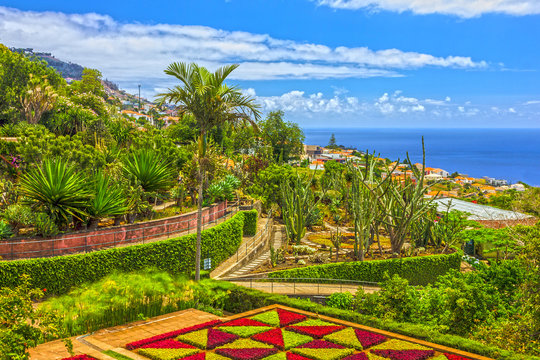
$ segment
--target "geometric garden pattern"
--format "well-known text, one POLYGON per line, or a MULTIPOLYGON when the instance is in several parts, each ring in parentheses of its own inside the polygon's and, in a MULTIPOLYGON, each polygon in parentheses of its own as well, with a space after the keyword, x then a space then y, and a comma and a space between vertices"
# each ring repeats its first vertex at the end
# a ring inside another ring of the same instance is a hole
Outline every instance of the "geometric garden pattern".
POLYGON ((317 360, 470 360, 464 357, 447 353, 442 353, 432 348, 403 340, 389 338, 383 335, 308 316, 277 307, 270 310, 253 315, 228 321, 216 320, 127 344, 125 348, 153 360, 317 360))

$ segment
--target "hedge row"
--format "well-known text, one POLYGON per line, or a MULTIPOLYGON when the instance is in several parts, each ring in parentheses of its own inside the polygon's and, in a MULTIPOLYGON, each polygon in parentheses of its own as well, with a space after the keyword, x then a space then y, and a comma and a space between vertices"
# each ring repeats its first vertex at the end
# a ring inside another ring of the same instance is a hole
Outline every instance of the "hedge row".
POLYGON ((254 210, 246 211, 244 213, 244 235, 250 236, 254 236, 257 232, 258 214, 257 210, 253 209, 254 210))
POLYGON ((385 272, 392 276, 396 274, 403 278, 408 279, 411 285, 425 285, 435 282, 438 276, 446 274, 449 270, 453 269, 460 270, 461 256, 460 251, 449 255, 435 255, 411 257, 404 258, 358 262, 344 262, 310 266, 285 270, 276 271, 269 274, 269 277, 276 278, 313 278, 342 279, 371 282, 379 282, 383 281, 385 272))
MULTIPOLYGON (((129 272, 142 269, 146 267, 153 267, 175 274, 189 274, 194 270, 195 256, 196 234, 190 234, 176 238, 144 244, 130 246, 97 251, 84 254, 71 255, 48 258, 42 258, 0 262, 0 287, 13 287, 17 285, 22 274, 30 275, 33 287, 47 289, 47 293, 58 294, 66 293, 71 287, 98 280, 114 271, 129 272)), ((203 258, 212 258, 212 268, 216 266, 236 252, 242 240, 244 224, 244 212, 239 212, 230 219, 214 227, 203 231, 201 253, 203 258)))
POLYGON ((484 356, 507 360, 540 360, 540 357, 517 354, 511 351, 505 350, 462 337, 456 335, 444 334, 427 325, 404 323, 376 318, 351 311, 327 307, 307 300, 291 298, 284 295, 270 294, 224 282, 215 281, 213 286, 216 291, 229 291, 228 295, 224 301, 224 310, 233 313, 240 313, 274 304, 279 304, 355 323, 412 337, 416 339, 423 340, 484 356))

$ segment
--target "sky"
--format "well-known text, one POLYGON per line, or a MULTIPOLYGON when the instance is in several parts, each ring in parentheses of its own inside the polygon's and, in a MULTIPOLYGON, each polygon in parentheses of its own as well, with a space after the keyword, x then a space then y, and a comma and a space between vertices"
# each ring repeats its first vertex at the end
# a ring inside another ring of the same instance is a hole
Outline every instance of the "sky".
POLYGON ((283 109, 287 120, 297 122, 304 128, 360 128, 364 127, 443 128, 540 128, 540 0, 212 0, 144 1, 0 0, 0 42, 9 47, 21 47, 53 53, 57 58, 100 70, 106 78, 135 94, 139 83, 143 95, 149 99, 177 83, 162 71, 171 63, 177 61, 196 62, 213 70, 225 64, 237 63, 241 66, 231 74, 229 82, 255 98, 265 112, 283 109))

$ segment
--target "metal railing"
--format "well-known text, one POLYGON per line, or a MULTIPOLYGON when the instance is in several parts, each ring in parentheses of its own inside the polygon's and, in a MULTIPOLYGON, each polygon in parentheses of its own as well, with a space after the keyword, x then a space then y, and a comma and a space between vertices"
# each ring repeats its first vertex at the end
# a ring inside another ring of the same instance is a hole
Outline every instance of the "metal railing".
MULTIPOLYGON (((145 243, 151 239, 169 238, 173 235, 187 235, 196 230, 196 224, 197 220, 196 213, 190 213, 175 221, 157 225, 154 222, 164 219, 153 220, 146 223, 142 222, 128 225, 120 230, 116 227, 109 229, 105 228, 99 229, 99 233, 90 233, 86 234, 82 232, 71 235, 39 240, 32 239, 28 239, 11 242, 0 242, 0 248, 12 247, 9 252, 0 252, 1 259, 15 259, 58 256, 116 247, 128 244, 145 243), (55 247, 56 242, 64 243, 71 240, 76 243, 78 239, 80 244, 74 246, 60 247, 55 247), (36 250, 18 251, 13 250, 17 246, 32 246, 39 249, 36 250), (105 238, 112 236, 112 241, 97 242, 93 242, 94 238, 104 237, 105 238), (165 231, 154 231, 163 227, 165 231), (187 227, 183 225, 187 223, 187 227)), ((210 224, 215 224, 220 220, 229 218, 235 215, 239 210, 239 204, 236 203, 223 209, 213 208, 210 213, 202 215, 203 230, 208 229, 210 224)))
POLYGON ((327 293, 338 292, 343 292, 344 289, 347 290, 362 288, 364 290, 379 290, 379 283, 375 282, 359 281, 343 279, 311 278, 272 278, 250 277, 236 277, 234 278, 225 278, 221 280, 239 283, 247 283, 243 286, 248 287, 253 288, 273 293, 278 292, 283 294, 290 293, 300 295, 324 295, 320 292, 326 290, 327 293), (289 290, 288 292, 279 289, 289 290))
POLYGON ((232 257, 236 256, 236 263, 240 262, 240 255, 243 254, 242 258, 248 255, 250 249, 257 247, 264 240, 264 236, 268 233, 269 225, 272 221, 272 215, 271 211, 268 215, 267 222, 264 228, 257 232, 250 241, 240 246, 236 252, 232 257))

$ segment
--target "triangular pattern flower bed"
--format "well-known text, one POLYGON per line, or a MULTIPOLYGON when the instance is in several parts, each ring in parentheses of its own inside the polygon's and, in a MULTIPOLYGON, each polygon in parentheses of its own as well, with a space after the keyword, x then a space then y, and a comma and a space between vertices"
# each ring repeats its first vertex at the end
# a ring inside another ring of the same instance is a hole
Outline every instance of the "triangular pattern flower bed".
POLYGON ((468 358, 437 351, 427 346, 419 344, 413 340, 407 341, 382 335, 374 331, 363 330, 353 324, 342 325, 337 319, 335 323, 328 318, 320 319, 314 314, 310 316, 275 307, 269 310, 228 321, 214 321, 178 330, 128 344, 126 348, 134 350, 140 355, 152 360, 471 360, 468 358))
POLYGON ((313 340, 310 336, 305 335, 279 328, 275 328, 266 332, 258 334, 253 336, 252 339, 266 343, 277 347, 282 350, 288 350, 313 340))
POLYGON ((388 358, 392 360, 425 360, 430 358, 434 356, 435 352, 432 350, 370 350, 377 355, 388 358))
POLYGON ((178 336, 177 340, 193 345, 201 349, 213 349, 216 347, 221 346, 228 343, 238 339, 238 336, 233 334, 228 333, 218 330, 210 328, 211 329, 204 329, 192 332, 178 336))

